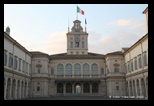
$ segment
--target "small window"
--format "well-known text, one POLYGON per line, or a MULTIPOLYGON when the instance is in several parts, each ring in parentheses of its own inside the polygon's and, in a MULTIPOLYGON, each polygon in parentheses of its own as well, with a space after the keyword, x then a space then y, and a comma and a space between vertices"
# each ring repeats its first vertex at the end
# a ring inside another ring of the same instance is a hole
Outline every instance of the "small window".
POLYGON ((4 65, 8 64, 7 63, 7 51, 4 50, 4 65))
POLYGON ((117 68, 114 68, 115 73, 119 73, 119 68, 115 67, 117 68))
POLYGON ((114 61, 117 62, 117 60, 114 61))
POLYGON ((51 75, 54 75, 54 70, 55 69, 51 68, 51 75))
POLYGON ((73 48, 73 42, 71 42, 71 48, 73 48))
POLYGON ((40 73, 40 69, 38 69, 38 73, 40 73))
POLYGON ((118 84, 118 82, 115 83, 118 84))
POLYGON ((41 83, 37 82, 38 85, 41 83))
POLYGON ((17 56, 14 56, 14 69, 17 69, 17 56))
POLYGON ((70 53, 73 54, 73 52, 70 53))
POLYGON ((84 52, 81 53, 84 54, 84 52))
POLYGON ((116 90, 119 91, 119 86, 116 86, 116 90))
POLYGON ((75 53, 78 55, 78 52, 75 53))
POLYGON ((82 42, 82 48, 84 48, 84 42, 82 42))
POLYGON ((12 67, 13 65, 13 55, 11 54, 9 54, 9 66, 12 67))
POLYGON ((40 91, 40 87, 37 87, 37 91, 40 91))

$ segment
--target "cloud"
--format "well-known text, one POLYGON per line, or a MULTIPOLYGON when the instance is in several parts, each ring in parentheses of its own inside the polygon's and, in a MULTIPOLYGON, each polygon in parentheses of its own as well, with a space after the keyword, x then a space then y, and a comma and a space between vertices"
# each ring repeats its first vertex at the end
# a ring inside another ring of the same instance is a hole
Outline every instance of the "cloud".
POLYGON ((119 19, 119 20, 109 23, 109 25, 114 25, 121 26, 125 26, 129 25, 133 23, 133 20, 129 19, 119 19))

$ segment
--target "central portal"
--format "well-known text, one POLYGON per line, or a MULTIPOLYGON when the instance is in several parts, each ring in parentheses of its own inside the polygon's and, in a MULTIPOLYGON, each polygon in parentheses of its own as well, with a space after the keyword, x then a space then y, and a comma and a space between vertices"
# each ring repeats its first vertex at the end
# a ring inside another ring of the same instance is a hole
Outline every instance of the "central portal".
POLYGON ((76 95, 80 95, 81 93, 81 86, 78 82, 76 85, 75 83, 75 93, 76 95))

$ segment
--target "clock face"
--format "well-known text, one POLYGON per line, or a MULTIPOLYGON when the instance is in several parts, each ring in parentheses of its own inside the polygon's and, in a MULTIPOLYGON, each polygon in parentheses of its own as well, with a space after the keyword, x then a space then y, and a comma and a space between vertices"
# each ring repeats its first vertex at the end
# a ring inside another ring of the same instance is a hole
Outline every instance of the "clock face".
POLYGON ((78 35, 76 35, 75 38, 75 40, 80 40, 80 36, 78 35))

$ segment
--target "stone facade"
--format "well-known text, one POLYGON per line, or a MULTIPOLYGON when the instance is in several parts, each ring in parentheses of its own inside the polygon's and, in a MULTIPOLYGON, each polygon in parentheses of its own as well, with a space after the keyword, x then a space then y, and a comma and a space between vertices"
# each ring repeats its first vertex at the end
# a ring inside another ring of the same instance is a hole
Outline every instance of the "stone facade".
MULTIPOLYGON (((58 95, 67 96, 71 95, 74 96, 82 95, 81 96, 87 95, 92 96, 98 95, 101 96, 136 96, 134 97, 143 96, 146 100, 148 97, 148 33, 140 39, 133 45, 129 48, 121 48, 123 50, 105 54, 107 55, 92 53, 88 52, 88 32, 84 31, 81 25, 81 21, 75 19, 72 29, 66 34, 67 38, 67 52, 65 53, 50 55, 40 52, 32 52, 28 51, 21 45, 13 39, 10 35, 10 30, 9 26, 4 33, 4 99, 7 100, 20 99, 32 97, 41 97, 60 96, 58 95)), ((148 9, 147 7, 143 13, 148 17, 148 9)))

